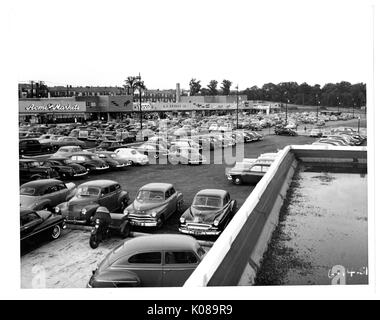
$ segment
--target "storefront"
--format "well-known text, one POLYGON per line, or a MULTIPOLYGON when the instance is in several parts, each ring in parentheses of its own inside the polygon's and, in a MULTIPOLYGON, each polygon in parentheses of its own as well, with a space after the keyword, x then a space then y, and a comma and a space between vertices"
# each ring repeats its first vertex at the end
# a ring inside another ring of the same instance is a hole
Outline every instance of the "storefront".
POLYGON ((86 101, 78 101, 74 98, 62 98, 58 99, 19 99, 19 122, 38 123, 58 123, 81 122, 87 120, 89 114, 87 110, 86 101))

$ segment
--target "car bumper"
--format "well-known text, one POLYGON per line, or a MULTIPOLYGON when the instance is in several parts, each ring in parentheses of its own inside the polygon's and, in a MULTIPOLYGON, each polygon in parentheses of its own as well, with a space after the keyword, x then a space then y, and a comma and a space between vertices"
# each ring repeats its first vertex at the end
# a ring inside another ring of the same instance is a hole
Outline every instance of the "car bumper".
POLYGON ((221 234, 221 231, 216 229, 209 229, 203 230, 205 229, 200 229, 184 227, 181 227, 178 229, 180 233, 197 236, 217 236, 221 234))
POLYGON ((106 167, 95 167, 94 170, 97 171, 101 171, 109 169, 109 166, 104 166, 106 167))
POLYGON ((158 227, 160 224, 159 225, 158 221, 144 221, 132 220, 128 220, 130 225, 132 226, 149 227, 158 227))
POLYGON ((149 159, 145 160, 143 160, 137 161, 135 162, 141 165, 145 165, 149 164, 149 159))
POLYGON ((88 174, 88 171, 81 173, 74 173, 73 177, 79 177, 84 176, 88 174))

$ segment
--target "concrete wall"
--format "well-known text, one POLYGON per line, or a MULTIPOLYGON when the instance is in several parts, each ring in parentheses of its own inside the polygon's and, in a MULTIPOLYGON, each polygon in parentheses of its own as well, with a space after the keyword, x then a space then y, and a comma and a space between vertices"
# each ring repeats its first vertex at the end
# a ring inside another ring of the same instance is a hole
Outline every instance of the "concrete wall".
POLYGON ((296 168, 298 161, 319 162, 344 162, 353 168, 366 165, 367 157, 367 147, 342 147, 305 145, 307 146, 289 146, 280 151, 279 156, 272 165, 267 173, 256 186, 245 202, 198 267, 186 282, 184 287, 209 286, 230 286, 254 284, 256 273, 261 264, 262 257, 270 242, 272 233, 278 223, 279 213, 296 168))

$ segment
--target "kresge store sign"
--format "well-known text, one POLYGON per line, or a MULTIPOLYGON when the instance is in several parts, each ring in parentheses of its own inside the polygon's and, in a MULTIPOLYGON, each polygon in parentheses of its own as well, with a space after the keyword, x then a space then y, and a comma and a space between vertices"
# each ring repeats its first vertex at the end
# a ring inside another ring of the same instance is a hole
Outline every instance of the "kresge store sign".
POLYGON ((62 100, 35 101, 29 100, 19 101, 19 112, 22 113, 71 113, 86 112, 86 105, 84 101, 78 101, 72 100, 68 101, 62 100))

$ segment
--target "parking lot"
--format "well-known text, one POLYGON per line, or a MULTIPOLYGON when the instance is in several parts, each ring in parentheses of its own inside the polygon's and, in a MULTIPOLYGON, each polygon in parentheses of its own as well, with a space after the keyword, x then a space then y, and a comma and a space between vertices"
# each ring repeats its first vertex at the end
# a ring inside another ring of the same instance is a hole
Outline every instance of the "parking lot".
MULTIPOLYGON (((85 287, 92 271, 103 258, 108 251, 122 241, 120 238, 115 237, 101 243, 98 249, 92 250, 88 244, 89 232, 81 230, 65 230, 60 238, 52 242, 35 242, 22 247, 21 268, 21 287, 26 288, 41 286, 58 288, 73 287, 85 287)), ((149 182, 166 182, 174 184, 177 190, 183 193, 184 199, 184 209, 189 206, 195 194, 201 189, 212 188, 224 189, 230 192, 232 198, 237 200, 240 207, 255 186, 249 185, 234 185, 225 178, 225 164, 214 164, 194 166, 182 165, 151 165, 145 166, 129 167, 120 171, 116 171, 90 176, 84 179, 74 181, 78 184, 93 179, 109 179, 118 181, 123 189, 127 190, 132 200, 140 187, 149 182)), ((294 137, 269 135, 259 142, 244 144, 244 158, 255 158, 263 153, 276 151, 290 144, 310 144, 316 139, 305 136, 298 136, 294 137)), ((161 229, 157 230, 140 229, 134 231, 157 233, 173 233, 177 232, 180 213, 176 213, 169 219, 161 229)))

